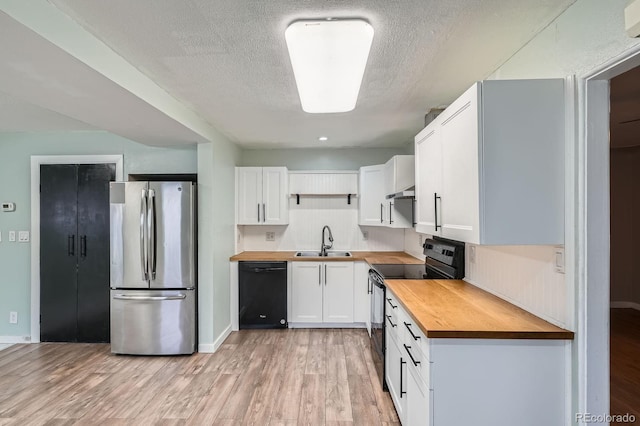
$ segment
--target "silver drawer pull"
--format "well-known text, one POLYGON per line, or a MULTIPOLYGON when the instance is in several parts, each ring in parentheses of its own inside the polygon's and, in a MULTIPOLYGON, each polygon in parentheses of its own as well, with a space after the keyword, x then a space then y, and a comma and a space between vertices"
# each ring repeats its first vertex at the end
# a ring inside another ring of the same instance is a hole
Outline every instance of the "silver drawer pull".
POLYGON ((170 296, 129 296, 122 294, 116 294, 113 298, 117 300, 129 300, 148 301, 152 301, 175 300, 182 300, 186 298, 186 294, 181 294, 170 296))

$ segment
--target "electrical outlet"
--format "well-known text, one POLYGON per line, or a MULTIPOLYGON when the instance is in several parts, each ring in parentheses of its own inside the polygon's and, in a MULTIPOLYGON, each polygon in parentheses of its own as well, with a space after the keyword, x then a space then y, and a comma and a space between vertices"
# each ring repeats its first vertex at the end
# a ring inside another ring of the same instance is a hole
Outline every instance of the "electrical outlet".
POLYGON ((18 322, 18 313, 14 311, 11 311, 9 317, 9 323, 13 324, 17 324, 18 322))
POLYGON ((474 245, 470 245, 469 248, 469 259, 470 263, 475 263, 476 261, 476 246, 474 245))
POLYGON ((21 242, 29 242, 30 238, 29 231, 19 231, 18 236, 18 241, 21 242))
POLYGON ((16 240, 16 232, 14 231, 9 231, 9 241, 11 242, 15 242, 16 240))
POLYGON ((369 232, 367 231, 362 231, 362 237, 363 241, 367 241, 369 238, 369 232))
POLYGON ((266 232, 266 241, 275 241, 275 232, 266 232))
POLYGON ((565 255, 564 248, 562 247, 558 247, 554 248, 554 263, 555 271, 558 273, 564 274, 565 272, 565 255))

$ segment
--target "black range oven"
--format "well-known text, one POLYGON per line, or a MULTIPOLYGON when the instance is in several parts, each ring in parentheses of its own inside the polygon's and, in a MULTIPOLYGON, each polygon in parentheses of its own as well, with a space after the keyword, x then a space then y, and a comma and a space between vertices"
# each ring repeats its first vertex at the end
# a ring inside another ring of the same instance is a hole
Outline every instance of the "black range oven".
POLYGON ((434 237, 434 239, 427 239, 424 244, 425 264, 372 264, 369 273, 369 287, 372 294, 371 301, 371 338, 370 345, 375 366, 384 390, 387 390, 385 379, 385 354, 386 350, 385 333, 386 311, 386 292, 385 279, 464 279, 464 243, 434 237))

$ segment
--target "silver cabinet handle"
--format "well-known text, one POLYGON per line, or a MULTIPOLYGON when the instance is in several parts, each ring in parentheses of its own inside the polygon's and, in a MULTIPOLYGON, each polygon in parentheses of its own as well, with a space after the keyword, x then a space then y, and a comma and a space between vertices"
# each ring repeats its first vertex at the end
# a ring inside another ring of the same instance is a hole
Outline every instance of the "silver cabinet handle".
POLYGON ((319 278, 319 285, 321 285, 321 266, 319 263, 318 267, 319 275, 318 274, 319 278))
POLYGON ((156 276, 156 231, 155 220, 156 222, 155 214, 155 192, 153 189, 149 189, 148 194, 149 201, 148 216, 148 244, 149 242, 148 255, 149 259, 148 264, 149 272, 150 270, 151 280, 155 280, 156 276))
POLYGON ((146 256, 146 241, 145 237, 146 231, 145 223, 146 225, 147 203, 146 191, 144 188, 141 192, 140 220, 140 262, 142 273, 142 281, 148 281, 147 259, 146 256))
POLYGON ((182 300, 186 298, 186 294, 181 294, 170 296, 129 296, 122 294, 117 294, 112 297, 117 300, 127 300, 148 301, 152 301, 175 300, 182 300))
POLYGON ((263 222, 266 222, 266 204, 263 203, 262 205, 263 215, 263 222))

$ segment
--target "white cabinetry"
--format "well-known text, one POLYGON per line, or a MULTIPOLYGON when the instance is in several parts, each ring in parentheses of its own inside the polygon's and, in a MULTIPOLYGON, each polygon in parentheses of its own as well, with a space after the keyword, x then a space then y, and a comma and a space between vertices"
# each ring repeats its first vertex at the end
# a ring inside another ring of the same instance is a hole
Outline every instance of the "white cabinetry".
POLYGON ((360 174, 359 178, 360 186, 359 211, 359 225, 368 226, 384 226, 384 221, 383 214, 385 198, 385 178, 384 174, 385 166, 382 165, 360 167, 360 174))
POLYGON ((368 275, 369 267, 368 262, 355 262, 354 269, 354 323, 365 323, 370 337, 371 333, 371 317, 370 319, 371 303, 372 290, 368 275))
POLYGON ((385 165, 385 196, 406 190, 413 187, 415 184, 415 179, 414 170, 415 164, 414 155, 396 155, 389 160, 385 165))
POLYGON ((473 425, 478 426, 511 425, 557 425, 570 423, 566 394, 567 362, 570 351, 570 342, 563 340, 442 338, 428 339, 391 291, 387 287, 386 356, 386 383, 403 426, 473 425))
POLYGON ((288 212, 287 167, 237 167, 236 172, 237 186, 238 190, 237 197, 237 224, 242 225, 283 225, 289 223, 288 212))
MULTIPOLYGON (((413 186, 413 178, 409 180, 407 173, 398 171, 396 166, 398 162, 397 157, 402 157, 401 165, 407 162, 407 157, 413 162, 413 156, 395 156, 385 165, 364 166, 360 168, 360 199, 359 226, 381 226, 395 228, 411 228, 413 224, 413 199, 409 198, 399 199, 386 199, 387 191, 393 189, 398 188, 409 183, 413 186)), ((413 176, 413 166, 409 173, 413 176)))
POLYGON ((335 261, 337 262, 292 262, 292 278, 291 305, 289 323, 325 323, 354 323, 354 262, 335 261))
POLYGON ((485 81, 476 83, 415 137, 416 199, 416 231, 472 243, 500 245, 527 244, 562 244, 564 240, 564 162, 565 108, 563 80, 519 80, 485 81))

